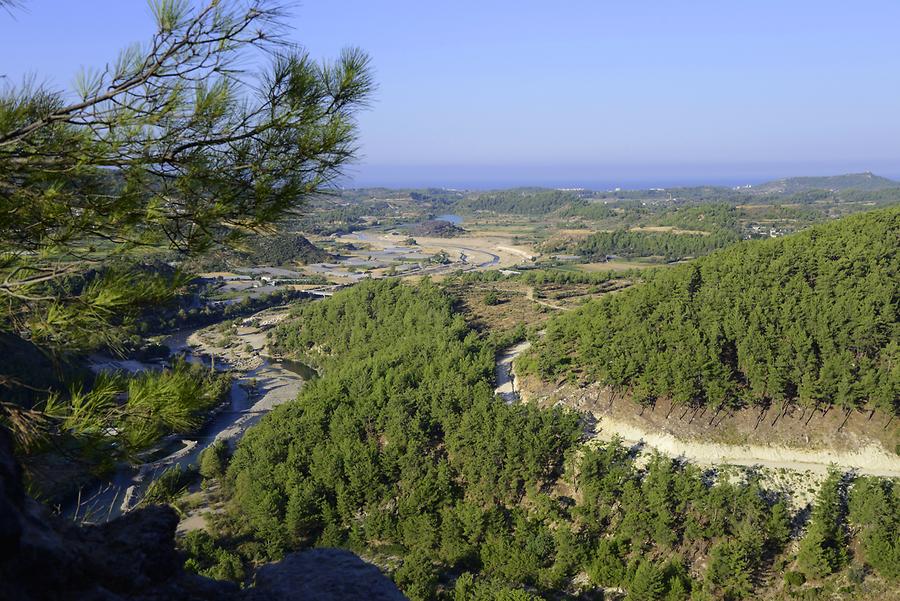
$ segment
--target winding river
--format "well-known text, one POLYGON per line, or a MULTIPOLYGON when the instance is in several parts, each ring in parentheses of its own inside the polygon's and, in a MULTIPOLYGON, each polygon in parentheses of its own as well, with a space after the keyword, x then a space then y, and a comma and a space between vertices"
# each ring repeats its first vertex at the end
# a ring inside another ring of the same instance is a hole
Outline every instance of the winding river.
MULTIPOLYGON (((304 381, 316 376, 314 370, 298 362, 271 359, 261 356, 262 364, 252 369, 235 372, 228 400, 218 407, 195 433, 169 435, 146 457, 147 461, 138 465, 120 464, 110 476, 79 491, 72 500, 61 508, 61 514, 76 521, 104 522, 126 513, 138 504, 150 483, 165 470, 176 465, 183 469, 197 463, 200 453, 216 440, 226 440, 232 447, 246 430, 274 407, 296 397, 304 381)), ((182 356, 190 362, 203 364, 221 370, 232 368, 226 361, 196 352, 187 341, 190 337, 204 327, 178 331, 163 341, 170 348, 170 357, 182 356)), ((157 370, 161 368, 161 362, 118 361, 111 359, 98 359, 94 364, 101 369, 124 369, 128 371, 157 370)))

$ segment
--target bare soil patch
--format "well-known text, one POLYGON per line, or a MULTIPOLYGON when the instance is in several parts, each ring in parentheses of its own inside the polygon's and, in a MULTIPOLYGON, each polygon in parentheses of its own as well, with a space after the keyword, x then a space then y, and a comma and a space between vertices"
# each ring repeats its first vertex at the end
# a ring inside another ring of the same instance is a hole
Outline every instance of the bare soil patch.
POLYGON ((448 284, 448 289, 459 301, 457 308, 464 316, 466 320, 474 329, 503 332, 511 330, 522 324, 529 326, 540 326, 556 313, 553 309, 541 306, 529 298, 531 286, 521 282, 472 282, 448 284), (497 304, 491 305, 486 302, 486 298, 490 292, 495 292, 501 301, 497 304))
POLYGON ((547 283, 537 286, 514 280, 493 282, 469 282, 458 284, 448 284, 448 289, 460 302, 457 309, 461 311, 471 326, 478 330, 507 331, 521 325, 539 330, 547 320, 559 311, 573 310, 588 300, 629 286, 631 282, 627 280, 612 280, 598 284, 567 284, 547 283), (495 292, 501 303, 492 305, 485 301, 490 292, 495 292))

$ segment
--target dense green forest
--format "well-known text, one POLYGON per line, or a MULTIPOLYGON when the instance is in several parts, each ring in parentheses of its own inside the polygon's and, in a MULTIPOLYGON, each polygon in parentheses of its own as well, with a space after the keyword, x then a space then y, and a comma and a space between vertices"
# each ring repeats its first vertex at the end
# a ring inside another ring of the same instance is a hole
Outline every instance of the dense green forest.
MULTIPOLYGON (((277 558, 289 550, 314 545, 344 545, 385 566, 410 599, 556 599, 584 588, 625 589, 630 600, 750 599, 780 571, 790 570, 793 584, 808 579, 827 589, 829 573, 844 569, 849 561, 846 508, 840 507, 839 540, 812 527, 813 538, 803 544, 810 562, 798 562, 785 545, 797 523, 782 496, 762 489, 758 480, 723 477, 656 455, 644 466, 619 444, 583 446, 578 416, 561 408, 542 410, 527 404, 508 405, 493 397, 490 379, 497 347, 468 329, 442 288, 426 280, 416 287, 384 280, 364 282, 325 301, 297 306, 292 319, 279 326, 274 339, 279 349, 318 366, 321 377, 308 383, 296 401, 277 408, 244 436, 221 479, 232 501, 213 534, 194 532, 185 541, 190 567, 205 574, 242 579, 247 563, 277 558), (838 546, 844 555, 828 570, 820 570, 815 560, 838 546)), ((886 549, 895 554, 896 488, 888 482, 863 480, 849 516, 861 533, 862 557, 884 578, 896 578, 890 563, 876 557, 886 549)), ((222 474, 222 459, 216 456, 205 473, 222 474)), ((831 481, 845 495, 849 483, 835 474, 831 481)))
POLYGON ((629 389, 636 400, 646 404, 663 395, 678 404, 740 405, 799 402, 805 405, 834 404, 846 410, 873 406, 892 413, 900 410, 900 322, 897 315, 900 296, 900 208, 896 207, 857 215, 775 240, 744 242, 682 266, 645 274, 646 284, 591 303, 552 322, 533 353, 520 361, 521 368, 547 376, 597 380, 629 389))
POLYGON ((193 258, 184 262, 184 267, 196 271, 211 271, 232 269, 239 266, 289 266, 334 261, 337 257, 313 244, 304 236, 297 234, 278 234, 276 235, 258 235, 250 237, 244 244, 244 249, 223 249, 216 253, 193 258))
POLYGON ((616 230, 612 232, 597 232, 571 246, 570 251, 589 261, 603 261, 609 256, 630 258, 645 257, 661 257, 667 260, 676 260, 703 255, 736 242, 740 239, 735 233, 723 230, 708 234, 694 234, 669 232, 616 230))
POLYGON ((478 193, 458 202, 454 208, 460 211, 487 211, 499 213, 519 215, 545 215, 573 203, 578 203, 579 198, 575 193, 557 190, 528 188, 517 188, 486 193, 478 193))
POLYGON ((383 547, 386 552, 402 552, 405 562, 395 577, 415 598, 429 597, 442 568, 431 561, 442 546, 449 566, 476 561, 477 548, 470 539, 481 540, 495 521, 498 527, 512 518, 499 508, 518 504, 529 488, 535 490, 559 476, 565 452, 580 436, 576 416, 561 410, 543 411, 527 406, 509 407, 494 400, 489 382, 495 350, 479 339, 451 309, 449 300, 436 285, 426 283, 416 288, 386 281, 361 284, 324 302, 301 306, 294 324, 280 327, 280 348, 292 349, 326 374, 306 385, 297 402, 276 409, 242 439, 229 471, 236 503, 269 552, 277 555, 292 547, 317 543, 383 547))

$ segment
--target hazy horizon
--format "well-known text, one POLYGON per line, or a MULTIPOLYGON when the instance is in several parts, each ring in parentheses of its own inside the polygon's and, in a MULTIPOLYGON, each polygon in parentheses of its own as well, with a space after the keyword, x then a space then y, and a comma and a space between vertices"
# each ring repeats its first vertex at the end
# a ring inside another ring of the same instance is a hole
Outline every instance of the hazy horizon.
POLYGON ((384 187, 389 188, 418 188, 427 187, 478 190, 520 187, 581 188, 598 190, 663 188, 706 185, 733 187, 760 184, 781 178, 833 176, 855 173, 871 172, 878 176, 900 181, 900 165, 893 163, 873 163, 867 164, 821 165, 786 164, 782 165, 654 165, 644 166, 630 165, 608 166, 567 165, 356 165, 349 168, 347 175, 339 184, 346 188, 384 187))
MULTIPOLYGON (((765 0, 740 6, 703 0, 695 3, 600 3, 576 1, 555 6, 540 2, 461 2, 443 5, 399 0, 383 3, 346 0, 339 2, 312 1, 291 6, 289 38, 305 46, 314 58, 334 58, 344 46, 359 46, 371 55, 378 90, 371 107, 360 115, 360 163, 350 171, 354 185, 426 185, 456 187, 496 187, 506 185, 605 186, 700 184, 746 185, 780 177, 870 171, 884 176, 900 175, 899 79, 892 77, 900 47, 894 24, 900 21, 900 4, 883 0, 867 3, 865 10, 842 2, 802 0, 790 3, 765 0)), ((0 13, 7 26, 0 42, 2 56, 30 58, 6 61, 0 71, 10 85, 35 72, 56 88, 69 88, 81 66, 101 68, 129 44, 149 40, 154 24, 144 1, 111 3, 99 0, 71 3, 28 0, 13 14, 0 13)))

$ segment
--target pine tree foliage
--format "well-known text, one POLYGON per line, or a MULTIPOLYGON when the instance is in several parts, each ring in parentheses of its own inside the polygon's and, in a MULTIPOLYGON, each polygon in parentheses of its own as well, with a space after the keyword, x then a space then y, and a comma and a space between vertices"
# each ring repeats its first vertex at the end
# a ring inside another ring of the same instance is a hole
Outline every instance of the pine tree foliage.
MULTIPOLYGON (((207 368, 178 360, 169 369, 143 372, 135 376, 119 374, 101 374, 89 389, 74 384, 69 391, 51 393, 38 407, 44 421, 42 425, 50 435, 63 436, 78 443, 80 457, 106 465, 121 457, 132 458, 149 447, 165 434, 189 431, 200 424, 205 413, 220 403, 230 390, 231 377, 224 373, 210 372, 207 368)), ((40 437, 31 450, 37 450, 49 444, 46 437, 40 437)))
POLYGON ((665 583, 662 571, 649 560, 641 561, 633 577, 626 597, 626 601, 660 601, 663 597, 665 590, 665 583))
POLYGON ((71 345, 77 337, 49 333, 81 329, 88 320, 98 329, 109 321, 109 314, 145 297, 148 290, 132 290, 140 282, 121 277, 94 278, 80 294, 60 284, 63 279, 141 249, 167 247, 187 253, 201 252, 218 243, 235 244, 249 232, 263 230, 298 208, 309 195, 327 188, 356 150, 353 112, 365 103, 373 87, 366 54, 346 49, 335 62, 317 63, 284 38, 284 9, 269 0, 220 0, 199 4, 182 0, 156 0, 151 3, 157 29, 148 44, 129 47, 104 68, 81 73, 71 95, 28 81, 5 90, 0 98, 0 295, 4 300, 3 328, 41 337, 42 342, 71 345))
POLYGON ((806 532, 800 543, 797 558, 797 564, 801 572, 808 578, 822 578, 840 569, 847 561, 845 522, 845 503, 843 497, 843 476, 838 472, 832 471, 818 493, 806 532))
POLYGON ((575 415, 561 409, 540 410, 528 404, 509 406, 493 397, 490 382, 496 348, 466 327, 443 289, 427 281, 416 287, 383 280, 361 283, 324 301, 300 306, 275 332, 280 351, 319 366, 320 377, 306 385, 298 399, 271 412, 239 442, 225 479, 234 491, 232 510, 269 558, 307 545, 349 545, 400 559, 394 578, 412 599, 446 598, 446 584, 456 574, 470 574, 456 582, 455 595, 524 596, 523 588, 544 592, 568 590, 577 574, 586 573, 594 586, 626 589, 633 598, 683 600, 704 586, 687 572, 684 557, 728 542, 726 557, 710 578, 709 591, 734 590, 733 598, 742 598, 786 541, 787 516, 782 498, 764 493, 756 479, 733 484, 725 477, 711 486, 700 469, 656 455, 642 468, 622 444, 579 446, 580 428, 575 415), (559 489, 572 490, 573 498, 559 496, 559 489), (725 568, 740 569, 726 577, 725 568))
POLYGON ((900 487, 896 480, 887 480, 870 477, 861 477, 854 482, 849 497, 849 521, 859 532, 865 562, 873 567, 884 577, 894 581, 900 581, 900 487))
MULTIPOLYGON (((30 79, 0 92, 0 332, 27 340, 52 356, 104 347, 117 348, 143 309, 167 302, 186 282, 184 275, 166 276, 138 268, 135 262, 148 251, 173 250, 184 256, 206 252, 218 245, 237 246, 250 233, 271 229, 283 218, 299 210, 308 197, 329 188, 356 151, 355 111, 365 105, 373 89, 368 57, 358 49, 345 49, 335 61, 317 62, 286 38, 284 8, 274 0, 151 0, 156 30, 148 42, 127 48, 103 68, 82 71, 72 92, 57 91, 30 79)), ((0 399, 0 418, 25 440, 46 415, 0 399)), ((0 391, 23 388, 22 380, 0 368, 0 391)))

